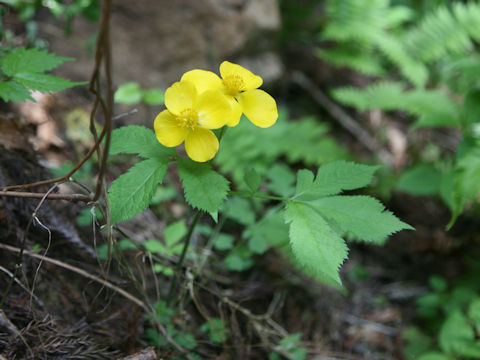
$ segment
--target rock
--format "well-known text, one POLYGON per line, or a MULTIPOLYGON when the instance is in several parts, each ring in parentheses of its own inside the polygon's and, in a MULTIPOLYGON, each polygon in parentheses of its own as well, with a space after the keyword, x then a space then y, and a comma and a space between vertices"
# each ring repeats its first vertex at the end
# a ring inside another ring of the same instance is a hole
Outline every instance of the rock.
MULTIPOLYGON (((147 0, 136 2, 125 0, 118 0, 113 3, 111 23, 112 51, 114 78, 116 86, 128 81, 136 81, 144 88, 159 87, 164 89, 179 78, 184 72, 195 68, 210 69, 218 72, 218 66, 224 59, 235 61, 249 43, 257 44, 261 43, 261 49, 254 49, 256 58, 261 59, 260 53, 268 50, 270 33, 280 28, 280 15, 277 0, 186 0, 164 1, 147 0)), ((59 30, 44 32, 40 35, 50 42, 51 50, 59 55, 76 57, 77 61, 63 66, 60 70, 62 75, 77 81, 88 80, 93 66, 93 57, 87 55, 86 48, 89 41, 95 33, 97 25, 77 17, 74 24, 71 40, 65 41, 63 32, 59 30)), ((270 63, 275 55, 271 52, 267 57, 270 63)), ((264 76, 260 67, 257 74, 264 76)), ((40 24, 39 28, 51 29, 40 24)), ((269 65, 262 69, 270 69, 269 65)))

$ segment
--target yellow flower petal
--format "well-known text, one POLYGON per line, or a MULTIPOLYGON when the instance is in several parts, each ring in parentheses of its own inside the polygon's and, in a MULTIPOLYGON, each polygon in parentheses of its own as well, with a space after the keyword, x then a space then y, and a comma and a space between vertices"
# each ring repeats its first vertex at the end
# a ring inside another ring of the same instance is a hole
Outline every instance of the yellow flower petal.
POLYGON ((193 109, 197 95, 197 91, 194 84, 190 82, 186 81, 182 81, 175 83, 166 90, 165 95, 165 104, 168 110, 173 114, 179 116, 184 110, 193 109))
POLYGON ((182 77, 180 81, 188 81, 194 84, 199 94, 207 90, 223 90, 224 87, 221 79, 215 73, 208 71, 197 69, 186 72, 182 77))
POLYGON ((258 127, 265 128, 272 126, 276 121, 278 117, 278 112, 275 100, 269 94, 262 90, 255 89, 255 90, 246 91, 237 96, 237 99, 241 107, 243 112, 250 121, 258 127))
POLYGON ((234 127, 234 126, 238 125, 239 122, 242 114, 242 108, 238 102, 234 97, 226 95, 225 97, 226 97, 230 104, 232 109, 232 114, 229 121, 228 121, 226 125, 230 127, 234 127))
POLYGON ((193 130, 189 130, 187 136, 185 140, 185 148, 188 155, 192 160, 199 162, 204 162, 209 160, 213 158, 216 154, 219 148, 219 142, 217 138, 213 132, 200 126, 196 126, 193 130))
POLYGON ((198 114, 198 121, 199 125, 208 129, 217 129, 222 127, 230 120, 232 111, 231 107, 225 95, 217 90, 207 90, 198 97, 195 109, 198 114))
POLYGON ((220 73, 227 91, 231 95, 235 95, 233 90, 237 88, 238 92, 243 91, 256 89, 262 85, 263 81, 261 77, 254 74, 250 71, 237 64, 232 63, 224 60, 220 66, 220 73))
POLYGON ((163 145, 169 147, 174 147, 180 145, 185 139, 187 134, 187 130, 185 127, 181 127, 179 122, 177 118, 168 110, 164 110, 155 118, 154 123, 154 128, 158 141, 163 145))

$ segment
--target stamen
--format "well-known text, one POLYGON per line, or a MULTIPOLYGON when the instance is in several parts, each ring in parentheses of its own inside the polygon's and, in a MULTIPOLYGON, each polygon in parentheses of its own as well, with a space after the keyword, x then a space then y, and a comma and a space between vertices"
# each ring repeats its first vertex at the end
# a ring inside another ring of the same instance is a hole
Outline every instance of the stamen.
POLYGON ((245 90, 245 84, 243 80, 240 76, 236 75, 230 75, 223 79, 223 83, 226 89, 226 93, 229 95, 234 96, 238 94, 240 92, 245 90))
POLYGON ((181 127, 186 128, 194 129, 194 128, 198 123, 198 113, 192 109, 190 108, 191 109, 187 109, 183 110, 177 118, 181 127))

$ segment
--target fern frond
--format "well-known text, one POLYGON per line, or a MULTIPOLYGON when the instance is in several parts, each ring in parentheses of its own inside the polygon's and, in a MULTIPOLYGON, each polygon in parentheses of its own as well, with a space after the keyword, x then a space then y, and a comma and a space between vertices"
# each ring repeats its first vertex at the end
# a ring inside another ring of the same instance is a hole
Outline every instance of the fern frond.
POLYGON ((370 42, 371 35, 383 30, 387 27, 389 0, 344 0, 340 1, 328 1, 326 9, 327 17, 329 21, 321 36, 325 39, 340 41, 355 40, 370 42))
POLYGON ((362 74, 370 76, 385 76, 387 73, 380 62, 378 57, 373 57, 364 51, 356 51, 343 46, 335 49, 318 49, 316 53, 319 57, 331 64, 341 67, 348 67, 362 74))
POLYGON ((343 1, 329 1, 327 5, 328 23, 323 33, 323 38, 343 42, 336 50, 321 50, 318 55, 335 65, 348 66, 355 70, 368 75, 383 76, 386 72, 380 57, 373 55, 376 49, 380 50, 388 61, 397 66, 404 77, 417 87, 424 87, 428 77, 428 72, 424 65, 412 58, 407 52, 403 43, 388 32, 413 17, 413 11, 406 7, 396 6, 389 7, 389 0, 347 0, 343 1), (358 45, 359 49, 353 52, 348 51, 352 46, 347 43, 352 42, 358 45), (357 55, 357 59, 352 58, 357 55))
POLYGON ((449 127, 455 127, 460 125, 460 110, 458 105, 452 101, 449 97, 439 90, 424 90, 419 89, 409 91, 407 101, 405 104, 405 109, 412 114, 418 116, 418 120, 413 124, 413 127, 440 127, 444 126, 449 127))
POLYGON ((430 127, 449 126, 454 127, 460 125, 459 108, 447 95, 438 90, 432 90, 416 89, 409 91, 404 91, 404 85, 401 83, 389 82, 381 82, 370 85, 364 89, 359 89, 351 87, 335 89, 331 95, 338 101, 346 105, 352 106, 361 111, 365 111, 371 109, 379 109, 387 111, 398 110, 402 110, 418 118, 413 127, 430 127))
POLYGON ((372 109, 392 110, 402 108, 404 95, 404 84, 393 82, 377 82, 363 89, 360 89, 352 87, 338 88, 332 91, 332 95, 334 99, 346 105, 351 106, 361 111, 364 111, 372 109))
POLYGON ((415 16, 415 12, 411 9, 405 6, 397 5, 398 6, 393 6, 388 9, 387 16, 387 23, 389 29, 393 29, 398 27, 406 22, 412 20, 415 16))
POLYGON ((480 88, 480 55, 471 55, 450 58, 443 62, 443 65, 441 73, 443 79, 453 91, 460 93, 466 93, 471 89, 476 88, 480 88))
POLYGON ((471 37, 477 41, 480 41, 480 7, 477 3, 471 2, 466 4, 458 2, 453 5, 453 12, 459 24, 461 24, 462 28, 466 30, 471 37))
POLYGON ((376 44, 382 52, 391 62, 397 66, 404 77, 417 87, 422 87, 426 84, 428 77, 428 71, 424 64, 415 60, 410 56, 408 54, 403 44, 396 38, 385 32, 386 33, 379 33, 375 40, 376 44))
POLYGON ((480 22, 480 5, 474 3, 464 4, 457 2, 453 9, 453 13, 445 6, 440 7, 435 11, 425 16, 421 21, 419 25, 405 35, 404 41, 410 53, 414 54, 418 58, 426 62, 438 60, 450 54, 461 54, 469 51, 473 49, 473 45, 471 36, 476 38, 480 36, 478 25, 480 22))

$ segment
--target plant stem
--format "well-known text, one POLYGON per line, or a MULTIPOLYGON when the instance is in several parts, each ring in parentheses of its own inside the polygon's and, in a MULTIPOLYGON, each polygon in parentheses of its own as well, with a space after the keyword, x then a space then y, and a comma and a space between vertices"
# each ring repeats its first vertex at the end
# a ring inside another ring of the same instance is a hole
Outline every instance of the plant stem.
POLYGON ((229 195, 233 195, 245 197, 253 197, 262 199, 266 199, 280 201, 290 202, 293 199, 282 197, 274 196, 266 194, 259 193, 243 192, 231 191, 230 190, 229 195))
POLYGON ((198 210, 189 228, 185 241, 183 249, 178 262, 177 261, 175 272, 172 279, 166 301, 167 307, 171 303, 177 280, 178 274, 181 269, 188 249, 193 231, 199 219, 203 213, 201 210, 198 210))

